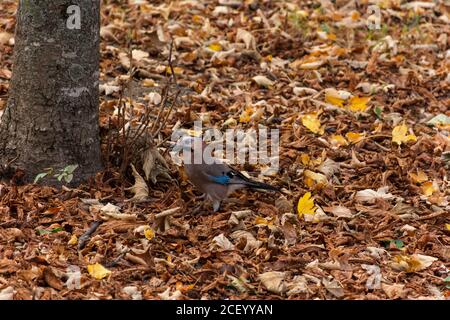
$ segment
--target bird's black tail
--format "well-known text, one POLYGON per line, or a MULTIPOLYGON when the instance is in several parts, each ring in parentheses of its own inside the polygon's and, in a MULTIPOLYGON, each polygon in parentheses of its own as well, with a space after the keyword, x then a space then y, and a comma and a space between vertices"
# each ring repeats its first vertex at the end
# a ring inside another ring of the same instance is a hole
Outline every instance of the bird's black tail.
POLYGON ((264 183, 251 180, 250 183, 245 184, 250 188, 253 189, 258 189, 274 191, 280 192, 281 191, 280 188, 264 183))
POLYGON ((238 174, 240 179, 243 180, 245 185, 249 188, 254 189, 267 190, 280 192, 281 191, 280 188, 261 182, 250 179, 245 176, 241 173, 239 172, 238 174))

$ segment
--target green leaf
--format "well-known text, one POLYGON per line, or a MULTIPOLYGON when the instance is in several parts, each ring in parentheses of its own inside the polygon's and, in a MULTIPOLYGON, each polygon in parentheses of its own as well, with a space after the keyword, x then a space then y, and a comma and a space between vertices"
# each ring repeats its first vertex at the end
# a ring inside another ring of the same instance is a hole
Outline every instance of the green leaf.
POLYGON ((67 174, 72 174, 78 167, 78 165, 70 165, 64 168, 64 172, 69 173, 67 174))
POLYGON ((330 33, 330 29, 328 25, 324 23, 321 24, 321 29, 323 32, 330 33))
POLYGON ((392 243, 395 244, 396 248, 400 249, 404 247, 404 242, 401 240, 395 239, 397 240, 383 240, 381 241, 385 248, 389 248, 392 243))
POLYGON ((42 229, 38 229, 37 231, 39 235, 44 235, 48 234, 55 233, 62 231, 63 231, 63 228, 61 227, 57 227, 59 228, 55 228, 51 230, 42 229))
POLYGON ((445 282, 450 282, 450 276, 449 276, 445 278, 444 281, 445 282))
POLYGON ((64 177, 64 178, 66 182, 66 183, 70 183, 71 182, 73 178, 73 174, 69 174, 64 177))
POLYGON ((449 125, 450 123, 450 116, 448 116, 444 114, 440 114, 438 115, 437 115, 427 122, 427 124, 432 126, 441 125, 449 125))
POLYGON ((393 242, 395 244, 398 249, 400 249, 404 247, 404 242, 401 240, 392 240, 394 241, 390 241, 393 242))
POLYGON ((42 173, 40 173, 37 175, 36 176, 33 183, 35 184, 36 183, 41 179, 47 176, 49 174, 46 172, 42 173))
POLYGON ((383 111, 381 107, 377 106, 374 108, 374 112, 376 116, 380 119, 382 119, 382 115, 381 117, 382 111, 383 111))

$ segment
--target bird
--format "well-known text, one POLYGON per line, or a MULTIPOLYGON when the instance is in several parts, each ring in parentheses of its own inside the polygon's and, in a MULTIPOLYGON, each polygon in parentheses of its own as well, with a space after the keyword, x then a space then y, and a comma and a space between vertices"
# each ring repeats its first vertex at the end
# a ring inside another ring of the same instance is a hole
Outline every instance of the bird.
POLYGON ((215 161, 206 161, 203 155, 203 151, 207 145, 201 138, 195 137, 185 136, 182 141, 182 145, 183 151, 191 151, 191 161, 184 161, 184 168, 189 181, 200 191, 206 195, 206 198, 212 202, 214 213, 219 210, 222 201, 235 191, 243 188, 247 188, 257 190, 261 190, 280 191, 280 189, 274 186, 251 179, 247 177, 239 171, 230 166, 219 159, 214 158, 215 161), (202 154, 201 161, 194 162, 194 147, 197 140, 197 146, 201 146, 202 154), (198 139, 202 140, 200 143, 198 139))

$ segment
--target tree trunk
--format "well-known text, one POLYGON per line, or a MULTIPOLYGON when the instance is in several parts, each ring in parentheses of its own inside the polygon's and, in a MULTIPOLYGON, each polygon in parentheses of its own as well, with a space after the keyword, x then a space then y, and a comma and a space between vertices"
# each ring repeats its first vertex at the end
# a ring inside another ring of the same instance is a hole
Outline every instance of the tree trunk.
POLYGON ((58 184, 54 174, 70 165, 78 165, 73 176, 73 183, 81 182, 101 169, 98 114, 99 94, 99 60, 100 0, 20 0, 17 16, 14 63, 8 103, 0 124, 0 164, 25 171, 24 182, 32 182, 37 174, 44 172, 46 168, 53 168, 54 173, 41 180, 48 184, 58 184))

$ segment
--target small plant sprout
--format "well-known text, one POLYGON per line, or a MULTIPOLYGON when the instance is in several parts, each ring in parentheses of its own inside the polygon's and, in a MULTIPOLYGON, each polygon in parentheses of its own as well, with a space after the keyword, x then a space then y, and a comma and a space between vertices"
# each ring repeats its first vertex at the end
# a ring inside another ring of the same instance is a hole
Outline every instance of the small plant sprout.
MULTIPOLYGON (((73 177, 73 173, 78 167, 78 165, 69 165, 64 168, 59 170, 58 173, 54 174, 53 177, 57 178, 58 181, 62 181, 63 180, 63 178, 66 183, 70 183, 72 181, 73 177)), ((55 169, 51 168, 44 168, 45 171, 36 175, 35 180, 34 178, 34 183, 36 183, 40 180, 44 178, 53 174, 55 169)))
POLYGON ((72 181, 73 177, 73 173, 78 167, 78 165, 69 165, 64 168, 65 169, 61 169, 60 168, 59 173, 55 174, 54 177, 57 178, 58 181, 61 181, 63 178, 66 183, 70 183, 72 181))
POLYGON ((41 173, 37 174, 34 180, 34 184, 35 184, 40 180, 44 178, 48 175, 51 175, 53 172, 53 168, 46 168, 44 169, 45 171, 41 173))

